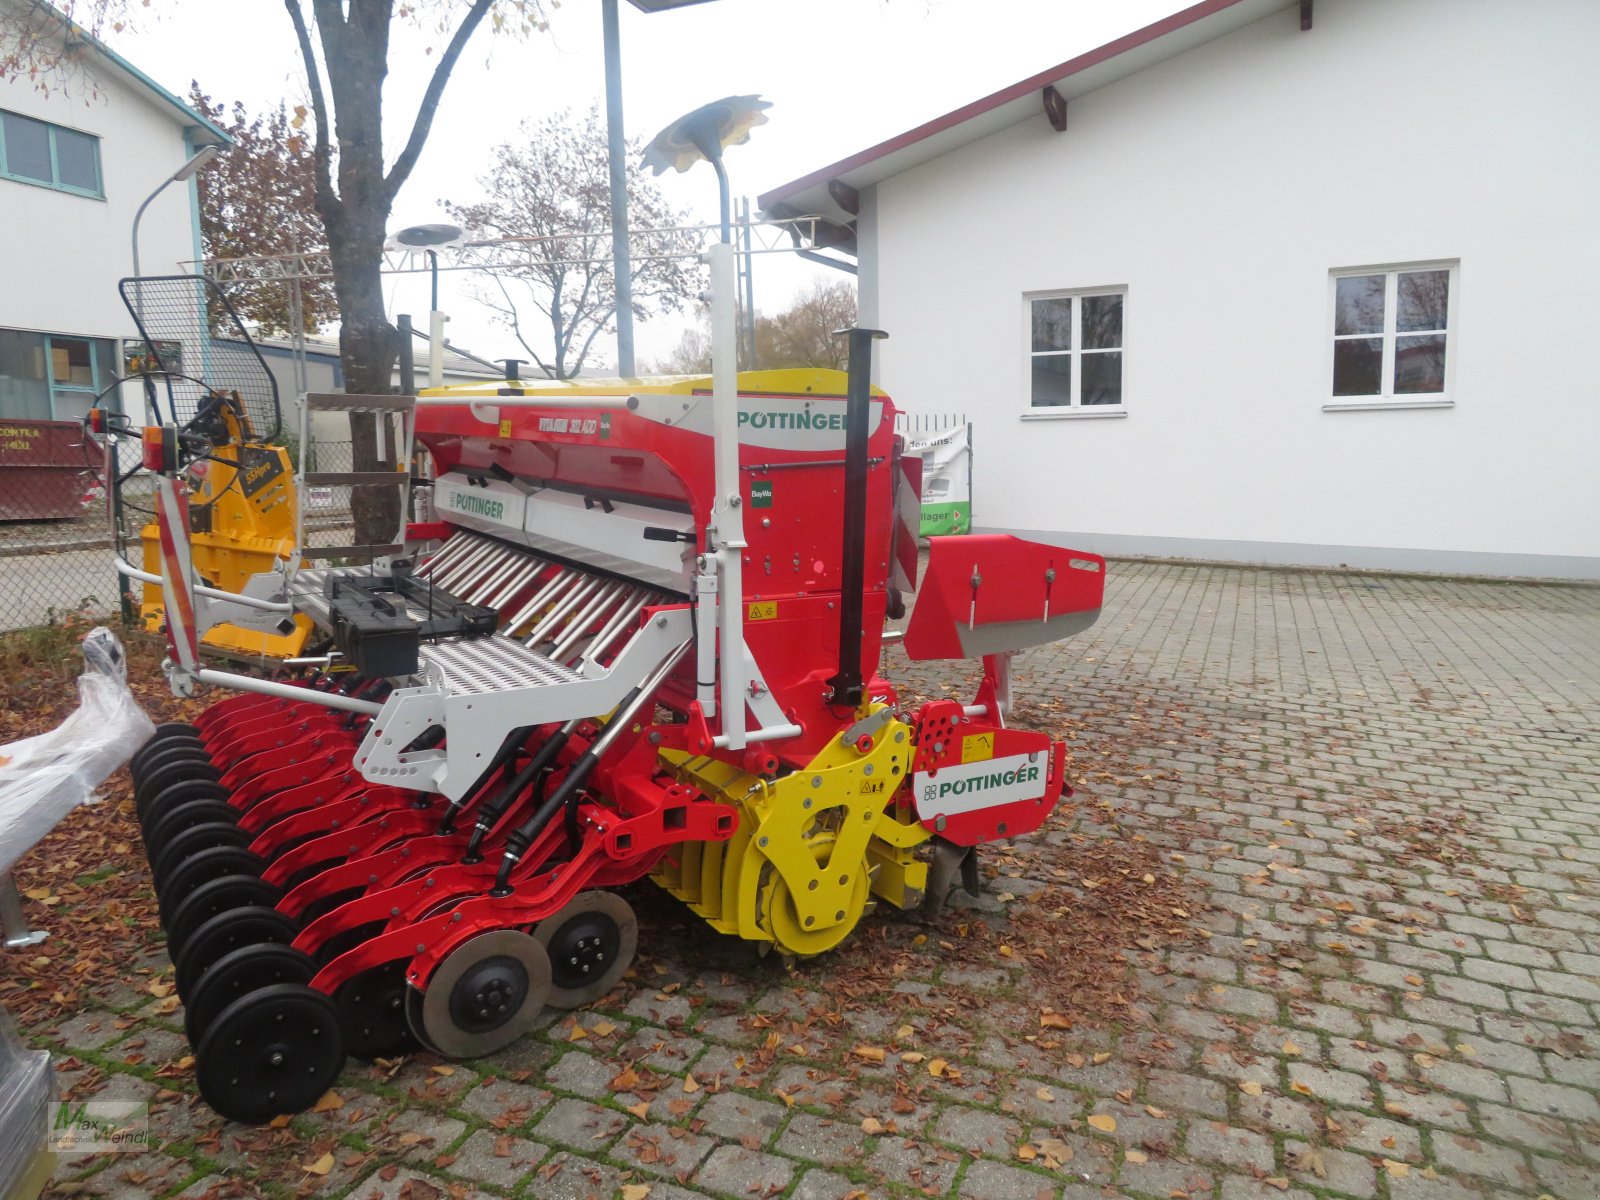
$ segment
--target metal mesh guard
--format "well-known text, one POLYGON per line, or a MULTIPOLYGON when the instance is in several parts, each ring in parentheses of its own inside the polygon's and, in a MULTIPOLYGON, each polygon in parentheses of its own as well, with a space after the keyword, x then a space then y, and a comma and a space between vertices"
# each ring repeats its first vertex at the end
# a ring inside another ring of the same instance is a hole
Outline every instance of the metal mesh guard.
POLYGON ((123 278, 118 287, 156 369, 164 373, 170 419, 181 426, 193 420, 202 401, 213 391, 237 392, 256 437, 270 443, 280 434, 281 420, 277 383, 224 293, 211 280, 197 275, 123 278))

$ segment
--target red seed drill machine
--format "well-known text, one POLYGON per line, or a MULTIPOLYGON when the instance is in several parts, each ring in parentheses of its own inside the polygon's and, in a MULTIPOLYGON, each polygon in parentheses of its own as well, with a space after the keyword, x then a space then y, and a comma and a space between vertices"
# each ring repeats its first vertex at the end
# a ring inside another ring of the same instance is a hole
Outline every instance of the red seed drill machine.
MULTIPOLYGON (((851 330, 849 369, 735 373, 722 354, 711 378, 491 383, 401 397, 307 396, 305 409, 359 411, 399 448, 418 440, 433 457, 432 519, 410 523, 364 567, 329 568, 282 558, 275 583, 232 598, 195 581, 189 546, 193 468, 218 450, 173 426, 142 430, 146 465, 156 478, 169 679, 182 694, 202 684, 237 689, 189 724, 163 726, 133 760, 137 802, 203 1097, 225 1117, 258 1122, 314 1104, 351 1054, 369 1059, 426 1047, 446 1056, 489 1055, 527 1032, 543 1008, 590 1004, 618 984, 636 951, 637 921, 615 889, 647 875, 721 932, 791 956, 814 956, 839 944, 879 899, 901 908, 940 907, 957 877, 976 887, 975 846, 1035 831, 1066 789, 1061 743, 1006 724, 1012 652, 1086 629, 1101 607, 1105 563, 1094 555, 993 534, 933 539, 918 582, 916 459, 900 457, 891 399, 868 386, 873 331, 851 330), (316 644, 268 678, 203 664, 198 641, 214 623, 264 609, 271 620, 309 619, 316 644), (887 627, 916 591, 902 646, 912 659, 982 658, 984 679, 973 699, 905 704, 880 669, 887 627)), ((714 329, 732 345, 732 249, 712 247, 714 329)), ((339 477, 355 487, 406 480, 392 470, 339 477)), ((301 470, 297 488, 332 481, 301 470)))

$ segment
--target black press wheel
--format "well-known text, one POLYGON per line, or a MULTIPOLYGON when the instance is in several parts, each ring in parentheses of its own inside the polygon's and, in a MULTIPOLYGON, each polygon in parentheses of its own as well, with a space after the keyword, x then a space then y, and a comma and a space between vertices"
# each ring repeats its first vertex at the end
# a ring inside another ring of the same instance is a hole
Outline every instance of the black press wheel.
POLYGON ((135 790, 135 811, 142 817, 152 800, 168 788, 177 783, 196 781, 214 782, 220 779, 222 773, 208 758, 204 761, 184 760, 165 762, 152 768, 141 780, 135 790))
POLYGON ((152 772, 173 762, 192 762, 207 764, 212 762, 208 752, 197 742, 173 740, 154 749, 135 766, 130 761, 130 772, 137 792, 152 772))
POLYGON ((227 800, 231 793, 218 782, 205 780, 186 780, 171 785, 147 801, 145 805, 136 810, 142 831, 147 831, 171 806, 197 799, 210 799, 227 800))
POLYGON ((199 731, 193 726, 186 723, 164 723, 156 726, 153 734, 132 756, 129 763, 130 769, 137 771, 143 759, 158 748, 176 741, 200 744, 199 731))
POLYGON ((159 916, 164 927, 168 924, 178 905, 201 885, 221 877, 235 875, 260 875, 266 866, 265 861, 248 850, 236 847, 220 846, 196 853, 180 864, 164 882, 163 889, 159 897, 159 916))
MULTIPOLYGON (((220 824, 234 824, 238 812, 226 800, 206 798, 171 804, 152 818, 143 831, 147 856, 152 864, 152 870, 178 835, 196 827, 220 824)), ((158 893, 170 874, 157 874, 158 893)))
POLYGON ((205 971, 228 953, 243 946, 266 942, 289 945, 298 932, 298 925, 290 918, 272 908, 249 906, 229 910, 211 917, 190 935, 174 959, 176 989, 185 1001, 205 971))
POLYGON ((405 1003, 408 987, 405 978, 406 960, 397 960, 362 972, 338 988, 332 997, 339 1013, 348 1054, 365 1060, 414 1052, 420 1046, 407 1021, 405 1003))
POLYGON ((240 947, 229 952, 204 971, 193 987, 184 1007, 185 1034, 191 1046, 197 1045, 218 1014, 243 995, 278 983, 308 984, 317 970, 309 957, 287 945, 263 942, 240 947))
POLYGON ((213 917, 220 913, 249 906, 274 907, 283 896, 279 889, 255 875, 232 875, 214 879, 199 887, 175 907, 166 925, 169 956, 175 960, 193 933, 213 917))
POLYGON ((582 893, 557 913, 537 924, 532 933, 546 948, 551 963, 552 983, 546 1002, 554 1008, 572 1009, 594 1002, 617 985, 633 961, 637 948, 638 922, 630 906, 617 894, 599 890, 582 893))
POLYGON ((173 869, 188 857, 198 851, 221 845, 248 847, 252 839, 248 833, 232 822, 219 820, 192 825, 170 836, 162 847, 161 852, 151 857, 151 867, 157 891, 161 890, 163 882, 173 869))
POLYGON ((336 1080, 343 1065, 346 1050, 332 999, 302 984, 273 984, 240 996, 215 1016, 195 1048, 197 1084, 206 1102, 224 1118, 260 1125, 279 1115, 298 1113, 312 1106, 336 1080))
POLYGON ((498 930, 477 935, 453 951, 436 970, 417 1000, 415 989, 408 989, 407 1015, 420 1042, 446 1057, 467 1058, 492 1054, 511 1044, 532 1028, 543 1007, 550 984, 550 962, 542 944, 531 935, 511 930, 498 930))

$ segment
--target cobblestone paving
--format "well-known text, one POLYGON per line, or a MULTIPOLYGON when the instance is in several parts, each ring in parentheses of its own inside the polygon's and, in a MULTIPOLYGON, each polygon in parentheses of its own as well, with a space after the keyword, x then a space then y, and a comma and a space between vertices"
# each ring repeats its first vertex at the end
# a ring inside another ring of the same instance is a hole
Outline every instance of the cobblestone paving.
MULTIPOLYGON (((1103 620, 1078 641, 1029 654, 1019 665, 1020 720, 1063 727, 1071 741, 1081 810, 1101 814, 1117 836, 1141 835, 1203 895, 1200 939, 1126 947, 1140 990, 1130 1019, 1062 1034, 1066 1058, 1042 1052, 1033 1016, 1054 998, 1019 993, 1023 970, 1009 957, 955 967, 916 924, 880 912, 861 942, 919 952, 912 970, 846 1013, 843 1043, 806 1033, 808 1018, 834 1013, 847 953, 802 964, 795 973, 693 929, 669 900, 633 895, 647 926, 636 980, 575 1021, 562 1017, 493 1061, 348 1069, 336 1105, 274 1132, 225 1127, 193 1100, 178 1014, 133 976, 99 986, 101 1008, 48 1032, 74 1094, 154 1097, 154 1150, 67 1164, 65 1193, 138 1196, 308 1193, 333 1197, 745 1197, 958 1196, 981 1200, 1201 1200, 1596 1198, 1600 1185, 1600 590, 1113 563, 1103 620), (946 1052, 938 1033, 940 1014, 960 1011, 968 1033, 946 1052), (887 1061, 858 1070, 848 1046, 889 1045, 887 1061), (948 1054, 949 1067, 930 1076, 930 1054, 948 1054)), ((946 917, 1008 928, 1007 896, 1028 896, 1047 877, 1086 871, 1077 826, 1046 827, 973 912, 946 917)), ((966 683, 961 666, 909 673, 924 692, 966 683)))

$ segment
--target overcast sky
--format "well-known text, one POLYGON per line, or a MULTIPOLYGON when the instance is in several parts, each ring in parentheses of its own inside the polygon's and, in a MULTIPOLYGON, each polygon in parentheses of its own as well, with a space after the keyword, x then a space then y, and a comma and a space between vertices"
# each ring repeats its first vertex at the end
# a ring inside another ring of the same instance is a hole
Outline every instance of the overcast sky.
MULTIPOLYGON (((651 16, 620 4, 625 117, 628 134, 646 139, 686 111, 726 94, 758 93, 772 103, 768 123, 726 156, 735 194, 753 196, 1187 6, 1177 0, 716 0, 651 16)), ((439 200, 474 201, 492 146, 515 138, 519 121, 565 107, 582 108, 604 100, 599 0, 569 0, 552 14, 550 31, 526 41, 480 33, 456 68, 424 154, 395 206, 392 228, 445 219, 439 200)), ((184 96, 193 77, 217 100, 240 100, 253 109, 306 98, 297 53, 281 0, 154 0, 138 28, 111 36, 115 47, 169 90, 184 96)), ((438 39, 409 26, 393 40, 384 134, 391 154, 403 143, 433 60, 424 53, 438 39)), ((463 288, 452 284, 443 289, 451 339, 486 357, 523 356, 463 288)), ((756 307, 775 312, 814 274, 839 277, 783 254, 756 260, 756 307)), ((662 181, 672 202, 711 222, 717 212, 715 176, 703 165, 662 181)), ((672 349, 683 321, 663 318, 637 328, 640 363, 672 349)), ((402 276, 391 283, 391 312, 427 312, 426 283, 402 276)))

